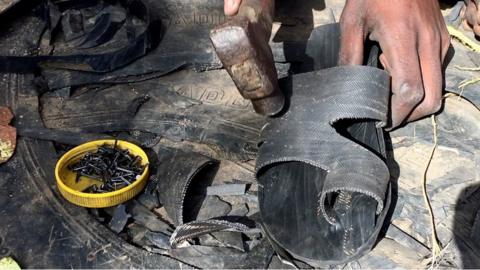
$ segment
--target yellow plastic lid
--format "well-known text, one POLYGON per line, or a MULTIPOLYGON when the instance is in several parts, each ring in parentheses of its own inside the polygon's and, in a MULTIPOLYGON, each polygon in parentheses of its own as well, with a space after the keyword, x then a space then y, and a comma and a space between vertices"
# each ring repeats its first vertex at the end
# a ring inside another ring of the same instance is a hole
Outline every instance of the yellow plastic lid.
POLYGON ((78 162, 86 153, 95 151, 101 146, 106 144, 114 146, 115 140, 110 140, 102 140, 92 141, 78 146, 72 149, 63 155, 56 164, 55 174, 57 185, 63 197, 70 202, 77 205, 90 208, 102 208, 114 206, 122 203, 133 198, 143 190, 146 185, 149 175, 149 161, 147 155, 139 146, 125 141, 117 140, 117 149, 128 150, 131 154, 141 157, 141 165, 146 165, 145 169, 138 179, 131 184, 121 189, 112 192, 100 193, 86 193, 82 191, 93 185, 102 183, 99 181, 82 176, 80 181, 76 182, 76 173, 69 169, 69 165, 78 162))

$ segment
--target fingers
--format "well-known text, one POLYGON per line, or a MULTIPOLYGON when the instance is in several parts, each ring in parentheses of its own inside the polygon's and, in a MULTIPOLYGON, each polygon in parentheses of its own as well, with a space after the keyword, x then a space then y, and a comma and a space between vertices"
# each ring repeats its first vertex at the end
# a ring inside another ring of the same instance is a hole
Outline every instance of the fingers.
POLYGON ((476 25, 474 25, 474 31, 477 36, 480 36, 480 4, 478 1, 475 5, 476 9, 476 25))
POLYGON ((476 35, 480 36, 480 11, 478 5, 479 4, 472 1, 468 1, 465 13, 465 19, 469 27, 472 28, 476 35))
POLYGON ((399 30, 386 35, 380 34, 376 36, 380 37, 380 45, 383 51, 383 55, 380 58, 381 63, 390 74, 392 78, 392 94, 391 105, 392 111, 391 115, 392 121, 391 126, 396 127, 403 123, 413 110, 424 98, 424 94, 420 63, 417 51, 417 47, 415 41, 416 39, 412 36, 412 32, 399 30))
POLYGON ((340 19, 341 37, 340 51, 339 56, 339 65, 360 65, 363 63, 364 49, 364 37, 363 24, 356 19, 360 16, 352 16, 349 10, 356 8, 354 5, 348 5, 353 2, 347 2, 340 19))
POLYGON ((407 121, 413 121, 437 112, 440 110, 442 102, 443 77, 442 70, 442 64, 444 56, 443 50, 444 51, 449 49, 441 49, 445 46, 439 36, 432 35, 429 37, 423 37, 419 45, 419 53, 421 70, 423 79, 423 83, 425 94, 424 98, 421 103, 417 106, 409 117, 407 121))
POLYGON ((237 13, 242 0, 224 0, 224 13, 229 16, 234 15, 237 13))
POLYGON ((477 13, 476 6, 473 2, 469 2, 466 8, 466 12, 465 14, 466 18, 470 25, 474 26, 477 22, 477 13))

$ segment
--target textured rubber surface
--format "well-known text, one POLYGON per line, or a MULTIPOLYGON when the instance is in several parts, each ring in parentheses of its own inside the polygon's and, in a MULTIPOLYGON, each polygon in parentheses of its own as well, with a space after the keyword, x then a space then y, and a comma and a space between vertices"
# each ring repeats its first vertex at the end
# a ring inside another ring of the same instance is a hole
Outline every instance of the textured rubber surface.
MULTIPOLYGON (((341 135, 342 121, 350 119, 356 119, 362 121, 372 119, 385 123, 388 110, 389 86, 389 78, 386 73, 378 69, 367 67, 352 66, 328 69, 321 71, 298 75, 293 77, 293 88, 295 92, 291 99, 290 111, 280 119, 272 120, 262 131, 262 138, 263 142, 257 164, 259 170, 273 163, 291 161, 299 161, 319 167, 330 172, 325 180, 324 189, 326 193, 337 190, 359 191, 371 196, 377 200, 378 206, 378 213, 382 211, 384 196, 387 184, 382 180, 389 177, 388 169, 382 159, 363 146, 341 135), (342 147, 348 151, 341 151, 342 147)), ((377 140, 382 141, 381 131, 378 135, 373 131, 374 141, 361 142, 370 146, 377 140)), ((326 215, 325 210, 321 203, 321 211, 326 215)), ((325 201, 325 194, 319 200, 325 201)))
MULTIPOLYGON (((291 84, 292 93, 289 111, 279 119, 271 119, 262 131, 261 143, 256 170, 259 183, 259 201, 264 226, 273 241, 295 258, 317 266, 345 263, 365 254, 371 249, 377 237, 389 206, 390 198, 389 171, 385 161, 385 142, 382 129, 387 119, 390 81, 387 73, 377 68, 361 66, 342 66, 293 76, 291 84)), ((332 55, 338 55, 329 48, 325 59, 333 64, 332 55)), ((323 28, 331 34, 335 34, 333 26, 323 28)), ((317 67, 326 67, 318 63, 313 64, 317 67)), ((327 44, 332 39, 326 39, 327 44)))
POLYGON ((179 150, 164 148, 162 148, 159 154, 158 181, 158 186, 160 201, 176 226, 180 225, 184 223, 184 203, 190 184, 201 171, 206 168, 211 169, 209 165, 214 165, 217 161, 205 156, 192 152, 187 152, 179 150))

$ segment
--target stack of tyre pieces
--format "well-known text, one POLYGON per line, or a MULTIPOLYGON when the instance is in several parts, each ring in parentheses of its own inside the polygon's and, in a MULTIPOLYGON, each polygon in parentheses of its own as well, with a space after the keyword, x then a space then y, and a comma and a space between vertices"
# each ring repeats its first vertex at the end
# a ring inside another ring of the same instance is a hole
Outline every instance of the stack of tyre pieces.
POLYGON ((212 26, 225 20, 217 2, 211 1, 204 3, 179 3, 170 0, 162 1, 123 1, 104 1, 98 0, 80 1, 48 1, 44 0, 28 4, 24 3, 17 5, 11 13, 15 13, 21 9, 35 9, 28 19, 31 24, 29 31, 34 35, 33 40, 39 40, 38 46, 30 44, 33 55, 27 51, 22 54, 3 54, 0 71, 5 72, 20 73, 41 72, 42 78, 39 82, 45 90, 51 91, 93 84, 120 83, 143 80, 160 76, 182 67, 193 67, 198 71, 221 68, 221 64, 216 57, 208 39, 208 32, 212 26))
MULTIPOLYGON (((106 3, 102 1, 89 1, 80 3, 76 1, 62 1, 56 2, 42 1, 33 7, 34 11, 30 19, 37 21, 32 30, 34 35, 39 36, 40 43, 38 47, 34 48, 38 53, 34 56, 12 55, 3 55, 1 68, 2 72, 31 72, 38 71, 40 67, 48 69, 64 69, 100 73, 108 72, 124 66, 147 53, 154 45, 155 41, 150 32, 156 30, 145 5, 140 1, 121 1, 110 3, 106 3)), ((25 3, 21 3, 16 9, 21 9, 25 3)))
MULTIPOLYGON (((75 87, 94 84, 124 83, 158 77, 180 68, 193 68, 198 71, 214 69, 220 69, 221 65, 210 45, 208 38, 208 32, 212 26, 225 20, 224 15, 218 7, 219 3, 215 1, 191 1, 185 3, 171 0, 159 1, 147 0, 141 2, 148 8, 143 16, 138 15, 136 20, 130 24, 136 27, 146 22, 148 26, 144 40, 144 45, 137 41, 137 47, 131 50, 135 55, 143 49, 150 50, 148 54, 138 60, 106 73, 83 72, 86 70, 43 69, 42 74, 50 90, 63 89, 67 87, 75 87)), ((139 34, 129 30, 126 37, 139 39, 139 34)), ((131 60, 132 56, 125 53, 122 57, 131 60)), ((104 26, 103 32, 111 31, 104 26)), ((73 24, 70 28, 75 27, 73 24)))

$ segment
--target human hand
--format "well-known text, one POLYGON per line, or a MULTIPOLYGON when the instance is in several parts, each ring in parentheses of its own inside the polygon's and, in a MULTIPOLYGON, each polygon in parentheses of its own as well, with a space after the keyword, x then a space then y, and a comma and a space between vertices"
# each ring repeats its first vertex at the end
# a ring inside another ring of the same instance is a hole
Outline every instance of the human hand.
POLYGON ((359 65, 363 64, 364 48, 364 42, 367 37, 378 42, 382 50, 379 60, 392 77, 392 96, 391 100, 392 118, 391 127, 396 127, 406 122, 416 120, 430 114, 437 112, 441 107, 443 80, 442 66, 450 44, 450 37, 446 28, 437 0, 347 0, 340 21, 342 35, 341 39, 340 64, 347 65, 359 65))
POLYGON ((229 16, 234 15, 238 12, 239 7, 242 1, 243 0, 224 0, 224 13, 229 16))
POLYGON ((465 23, 468 28, 473 29, 474 33, 478 36, 480 36, 480 1, 478 0, 465 0, 466 7, 465 12, 465 23))

